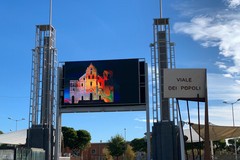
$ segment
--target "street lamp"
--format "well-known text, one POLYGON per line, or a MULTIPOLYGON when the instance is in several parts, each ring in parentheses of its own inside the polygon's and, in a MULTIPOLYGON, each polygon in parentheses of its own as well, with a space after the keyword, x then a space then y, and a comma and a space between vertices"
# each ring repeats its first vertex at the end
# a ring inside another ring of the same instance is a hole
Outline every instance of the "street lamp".
POLYGON ((25 119, 25 118, 18 119, 14 119, 10 117, 7 118, 10 120, 12 120, 16 122, 16 132, 17 130, 17 125, 18 121, 26 120, 25 119))
POLYGON ((98 159, 101 160, 101 156, 102 152, 100 149, 101 148, 102 140, 100 140, 98 151, 98 155, 99 155, 98 159))
POLYGON ((124 128, 124 138, 126 142, 126 128, 124 128))
MULTIPOLYGON (((235 103, 238 103, 236 102, 240 101, 240 99, 238 99, 234 102, 230 102, 224 101, 222 102, 226 104, 231 104, 232 108, 232 112, 233 124, 233 128, 235 126, 234 113, 234 107, 233 107, 235 103)), ((235 159, 237 160, 237 151, 236 138, 234 138, 235 154, 235 159)))

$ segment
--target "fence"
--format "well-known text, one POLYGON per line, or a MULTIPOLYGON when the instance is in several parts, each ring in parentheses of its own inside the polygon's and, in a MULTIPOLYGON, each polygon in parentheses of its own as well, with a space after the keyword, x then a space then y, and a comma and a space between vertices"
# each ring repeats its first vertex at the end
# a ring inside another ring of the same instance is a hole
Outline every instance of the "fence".
POLYGON ((45 160, 45 151, 43 149, 33 148, 25 148, 21 147, 21 148, 10 147, 6 147, 4 148, 0 148, 0 160, 45 160))

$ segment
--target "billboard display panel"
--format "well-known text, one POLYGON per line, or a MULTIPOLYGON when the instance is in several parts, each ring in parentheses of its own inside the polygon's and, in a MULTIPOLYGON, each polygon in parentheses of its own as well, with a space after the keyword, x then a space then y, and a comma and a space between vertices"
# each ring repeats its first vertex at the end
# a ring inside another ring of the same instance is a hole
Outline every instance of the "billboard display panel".
POLYGON ((145 97, 145 93, 140 93, 142 89, 140 89, 140 66, 139 59, 125 59, 121 60, 107 60, 91 61, 87 61, 65 62, 63 69, 63 99, 62 106, 69 107, 73 106, 82 107, 91 107, 114 106, 135 105, 140 104, 146 102, 140 97, 145 97))
POLYGON ((164 98, 183 98, 187 99, 196 98, 199 96, 199 98, 205 98, 206 90, 206 69, 164 69, 164 98))

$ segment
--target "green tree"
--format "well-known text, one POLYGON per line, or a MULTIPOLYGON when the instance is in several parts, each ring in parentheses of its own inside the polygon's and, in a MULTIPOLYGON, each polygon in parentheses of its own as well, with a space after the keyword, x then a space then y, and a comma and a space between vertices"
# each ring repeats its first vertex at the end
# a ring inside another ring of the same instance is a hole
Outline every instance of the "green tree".
POLYGON ((144 138, 137 138, 133 139, 130 143, 130 144, 133 148, 133 151, 136 152, 147 152, 147 143, 144 138))
POLYGON ((106 148, 104 148, 103 151, 104 158, 107 160, 113 160, 113 158, 110 154, 109 150, 106 148))
POLYGON ((226 145, 225 139, 221 140, 215 141, 213 143, 216 147, 216 149, 221 150, 225 149, 226 145))
POLYGON ((234 145, 234 139, 229 139, 228 142, 230 145, 234 145))
POLYGON ((240 146, 240 137, 239 139, 238 137, 236 142, 237 146, 240 146))
POLYGON ((77 131, 72 128, 68 127, 62 127, 62 131, 64 139, 64 147, 68 147, 73 151, 74 155, 80 155, 80 158, 82 158, 82 153, 84 149, 90 145, 91 137, 91 136, 89 132, 85 130, 77 130, 77 131), (80 149, 80 154, 79 152, 80 149))
POLYGON ((3 134, 2 130, 1 132, 0 130, 0 134, 3 134))
POLYGON ((107 147, 110 153, 111 156, 112 154, 112 156, 117 158, 117 160, 118 160, 118 157, 121 156, 122 156, 126 149, 126 143, 123 137, 118 134, 116 136, 112 137, 111 138, 108 142, 108 143, 107 147))
POLYGON ((129 145, 127 145, 124 155, 124 160, 134 160, 135 158, 135 152, 133 151, 133 147, 129 145))
POLYGON ((74 149, 76 144, 76 142, 78 138, 77 133, 73 128, 67 127, 62 127, 62 131, 64 144, 64 147, 69 147, 70 149, 74 149))
POLYGON ((77 135, 77 138, 78 136, 77 141, 76 148, 80 150, 80 155, 81 159, 83 158, 82 155, 83 150, 90 146, 91 136, 89 132, 85 130, 78 130, 76 131, 77 135))

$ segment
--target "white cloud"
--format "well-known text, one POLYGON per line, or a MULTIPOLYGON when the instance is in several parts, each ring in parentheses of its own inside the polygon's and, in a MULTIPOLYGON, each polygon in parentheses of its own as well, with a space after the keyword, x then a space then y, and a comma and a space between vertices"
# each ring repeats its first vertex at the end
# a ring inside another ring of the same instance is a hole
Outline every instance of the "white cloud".
POLYGON ((224 77, 228 78, 232 78, 234 77, 230 74, 223 74, 224 77))
MULTIPOLYGON (((146 122, 146 118, 136 118, 133 120, 141 122, 146 122)), ((153 121, 154 120, 150 119, 150 123, 153 123, 153 121)))
POLYGON ((235 80, 235 81, 239 86, 240 84, 240 80, 235 80))
POLYGON ((215 64, 221 69, 226 69, 227 67, 224 62, 216 62, 215 64))
MULTIPOLYGON (((234 102, 238 99, 240 98, 240 94, 239 93, 240 87, 234 79, 230 78, 226 78, 222 75, 220 74, 208 73, 207 77, 208 83, 209 107, 209 121, 214 124, 217 125, 231 126, 233 121, 231 104, 225 104, 221 102, 226 101, 230 103, 234 102), (214 104, 210 103, 211 101, 219 102, 214 104)), ((196 102, 194 103, 189 105, 191 109, 190 112, 191 118, 191 122, 196 123, 198 122, 198 111, 196 106, 196 102)), ((239 114, 240 110, 240 102, 239 102, 235 104, 234 105, 235 125, 240 126, 240 118, 239 114)), ((200 104, 200 112, 201 118, 200 118, 202 125, 204 122, 204 104, 200 104)), ((182 111, 182 115, 185 115, 183 120, 188 122, 187 117, 187 113, 186 108, 184 111, 185 104, 181 104, 180 107, 182 111)))
POLYGON ((140 126, 136 126, 133 128, 140 129, 146 129, 144 127, 140 126))
POLYGON ((240 98, 240 93, 239 95, 240 87, 240 86, 236 80, 232 78, 227 78, 220 74, 209 73, 207 76, 208 86, 208 91, 209 99, 212 100, 231 100, 233 101, 239 98, 240 98))
MULTIPOLYGON (((228 105, 224 105, 224 104, 220 106, 209 106, 209 122, 213 123, 211 124, 226 126, 232 126, 233 124, 232 109, 230 104, 228 105)), ((234 113, 234 121, 236 126, 240 126, 240 118, 238 115, 238 114, 240 111, 240 106, 239 104, 235 104, 233 109, 234 113)), ((191 112, 191 122, 196 123, 198 122, 197 113, 198 113, 197 109, 192 109, 191 112)), ((204 112, 205 112, 204 108, 201 108, 200 113, 201 117, 200 115, 201 124, 204 124, 204 112)))
POLYGON ((229 8, 235 8, 239 6, 240 4, 240 0, 227 0, 227 1, 229 8))
POLYGON ((195 17, 189 22, 179 22, 174 25, 174 31, 178 33, 182 33, 190 35, 194 40, 200 42, 202 46, 207 47, 219 47, 219 54, 232 60, 232 65, 228 66, 225 63, 217 62, 219 68, 224 70, 227 74, 231 74, 233 78, 240 75, 240 38, 240 32, 239 28, 240 24, 240 13, 236 13, 228 12, 224 11, 224 13, 219 13, 214 16, 199 16, 195 17))

